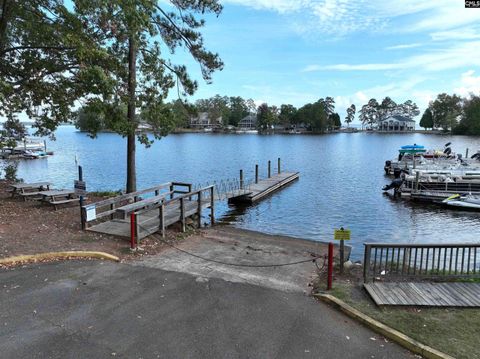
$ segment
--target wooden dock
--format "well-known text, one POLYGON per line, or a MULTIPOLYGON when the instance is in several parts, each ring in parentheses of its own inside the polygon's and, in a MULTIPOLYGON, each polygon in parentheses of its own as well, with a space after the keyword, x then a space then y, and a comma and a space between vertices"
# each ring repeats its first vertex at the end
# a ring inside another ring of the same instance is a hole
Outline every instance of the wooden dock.
POLYGON ((253 183, 246 189, 246 193, 244 193, 238 196, 229 198, 229 203, 254 203, 260 200, 285 186, 286 186, 299 178, 299 172, 281 172, 273 175, 268 178, 262 179, 255 183, 253 183))
POLYGON ((194 219, 198 226, 202 227, 202 213, 203 209, 209 209, 210 223, 215 224, 215 201, 228 199, 229 202, 255 203, 299 178, 299 172, 281 172, 280 161, 279 157, 276 174, 272 175, 271 170, 271 161, 268 161, 268 177, 260 180, 258 176, 258 165, 255 166, 255 182, 249 185, 243 181, 243 170, 240 170, 240 181, 227 182, 227 186, 210 185, 194 190, 192 184, 179 182, 169 182, 139 191, 122 195, 91 204, 83 205, 81 213, 82 228, 87 230, 116 236, 141 239, 159 231, 164 237, 166 227, 180 222, 182 231, 186 231, 186 221, 188 217, 194 219))
POLYGON ((382 306, 388 305, 401 306, 418 306, 441 307, 480 307, 480 283, 448 282, 443 283, 427 282, 387 282, 383 283, 375 282, 363 284, 365 288, 377 305, 382 306))

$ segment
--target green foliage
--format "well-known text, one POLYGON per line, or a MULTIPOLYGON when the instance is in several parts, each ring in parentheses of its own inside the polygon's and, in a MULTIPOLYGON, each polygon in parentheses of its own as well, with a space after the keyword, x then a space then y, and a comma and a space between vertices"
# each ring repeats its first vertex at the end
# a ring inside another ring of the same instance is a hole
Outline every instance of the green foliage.
POLYGON ((468 99, 464 100, 462 115, 460 122, 454 130, 455 134, 460 134, 478 136, 480 135, 480 97, 473 95, 468 99))
POLYGON ((327 115, 325 111, 325 104, 323 99, 321 99, 314 103, 310 103, 303 106, 297 111, 295 118, 295 124, 304 124, 314 132, 324 132, 327 127, 327 115))
POLYGON ((241 119, 245 118, 249 113, 249 109, 246 102, 240 97, 229 97, 229 109, 227 117, 226 116, 227 123, 233 126, 237 126, 241 119))
POLYGON ((104 52, 96 45, 97 37, 82 25, 81 21, 64 6, 62 0, 21 1, 5 0, 2 3, 2 13, 0 19, 0 114, 11 119, 23 111, 35 122, 37 134, 47 135, 52 133, 60 123, 69 121, 72 117, 71 109, 77 99, 87 95, 101 92, 107 84, 95 76, 95 66, 105 62, 104 52))
POLYGON ((456 95, 450 95, 443 93, 439 94, 435 100, 429 104, 429 109, 431 110, 433 117, 433 128, 441 128, 445 130, 452 129, 457 125, 457 118, 461 112, 461 98, 456 95))
MULTIPOLYGON (((22 182, 23 180, 17 177, 18 161, 7 161, 6 163, 2 164, 4 175, 4 179, 9 182, 22 182)), ((1 173, 2 171, 0 171, 0 175, 1 173)))
POLYGON ((427 108, 423 114, 421 119, 419 125, 425 129, 429 128, 433 128, 434 124, 433 117, 433 115, 430 109, 431 108, 427 108))
POLYGON ((198 115, 196 108, 194 105, 187 102, 182 101, 180 98, 170 103, 170 108, 172 113, 174 124, 176 128, 187 128, 190 124, 190 117, 198 115))
POLYGON ((338 129, 342 126, 340 117, 338 113, 333 113, 331 116, 330 114, 329 121, 332 123, 333 129, 338 129))
POLYGON ((347 122, 347 127, 349 127, 349 125, 354 119, 356 110, 356 106, 354 104, 350 104, 352 105, 347 109, 347 115, 345 119, 346 124, 347 122))
POLYGON ((264 103, 258 107, 257 112, 257 125, 259 129, 267 130, 272 128, 272 126, 276 123, 278 119, 278 115, 276 112, 276 108, 268 106, 268 104, 264 103))
POLYGON ((279 121, 285 128, 288 127, 294 123, 297 110, 293 105, 287 104, 282 104, 280 108, 279 119, 279 121))

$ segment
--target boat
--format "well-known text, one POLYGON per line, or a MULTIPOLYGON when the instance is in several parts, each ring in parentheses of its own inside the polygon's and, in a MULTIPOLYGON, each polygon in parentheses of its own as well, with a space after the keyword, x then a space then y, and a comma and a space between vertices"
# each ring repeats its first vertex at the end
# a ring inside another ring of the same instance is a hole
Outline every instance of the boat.
POLYGON ((442 203, 446 204, 446 205, 460 208, 480 210, 480 196, 477 196, 469 194, 465 195, 455 194, 442 201, 442 203))

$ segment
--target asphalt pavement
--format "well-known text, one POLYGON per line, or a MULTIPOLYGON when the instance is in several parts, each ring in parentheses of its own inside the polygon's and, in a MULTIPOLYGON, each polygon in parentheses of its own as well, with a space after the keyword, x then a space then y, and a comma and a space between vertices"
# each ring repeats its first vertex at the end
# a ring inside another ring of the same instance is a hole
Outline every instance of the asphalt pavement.
POLYGON ((413 358, 412 354, 400 347, 385 340, 327 305, 299 292, 288 292, 246 283, 240 283, 124 263, 93 261, 68 261, 33 265, 0 271, 0 358, 28 358, 242 358, 413 358))

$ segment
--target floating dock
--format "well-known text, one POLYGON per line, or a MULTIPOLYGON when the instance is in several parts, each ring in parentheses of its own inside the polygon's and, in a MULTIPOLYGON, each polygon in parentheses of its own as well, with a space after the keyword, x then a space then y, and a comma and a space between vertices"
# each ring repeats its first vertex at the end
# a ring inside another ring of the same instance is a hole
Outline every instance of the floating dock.
POLYGON ((299 172, 283 172, 271 176, 268 178, 256 181, 256 183, 252 183, 246 190, 246 193, 242 194, 239 196, 229 198, 229 203, 247 203, 251 204, 256 202, 260 200, 285 186, 286 186, 299 178, 299 172))

